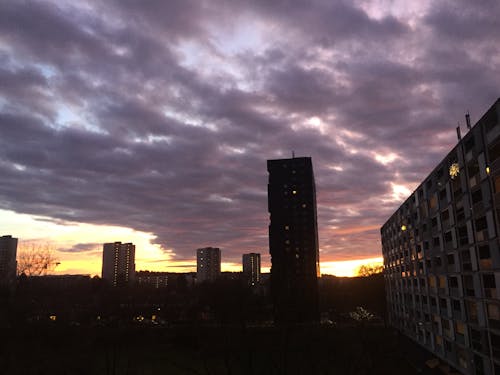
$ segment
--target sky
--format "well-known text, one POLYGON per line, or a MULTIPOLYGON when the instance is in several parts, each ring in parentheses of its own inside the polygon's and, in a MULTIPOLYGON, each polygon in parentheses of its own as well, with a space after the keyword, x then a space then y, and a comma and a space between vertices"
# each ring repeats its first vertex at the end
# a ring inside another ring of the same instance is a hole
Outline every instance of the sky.
POLYGON ((374 0, 316 1, 205 1, 201 0, 101 1, 4 1, 0 2, 0 233, 20 238, 20 249, 28 243, 51 243, 60 261, 56 273, 100 274, 102 243, 118 241, 136 243, 136 268, 170 272, 195 270, 195 249, 208 246, 221 247, 223 270, 240 270, 242 253, 261 252, 264 270, 269 269, 266 159, 311 156, 316 180, 321 272, 349 276, 359 264, 381 260, 380 227, 457 142, 455 128, 459 122, 465 132, 464 112, 469 111, 474 124, 500 95, 500 2, 495 0, 411 1, 374 0))

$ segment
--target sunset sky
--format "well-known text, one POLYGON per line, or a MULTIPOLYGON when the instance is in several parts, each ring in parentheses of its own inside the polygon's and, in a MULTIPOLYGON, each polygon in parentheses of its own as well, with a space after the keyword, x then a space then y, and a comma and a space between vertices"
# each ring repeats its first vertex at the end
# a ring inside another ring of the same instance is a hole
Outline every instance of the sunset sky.
POLYGON ((474 124, 500 95, 500 1, 400 1, 382 0, 308 1, 204 1, 200 0, 136 1, 11 1, 0 2, 0 235, 10 234, 20 239, 21 247, 32 241, 52 244, 61 263, 55 272, 100 274, 103 242, 135 242, 137 270, 194 271, 196 248, 214 246, 222 249, 223 270, 240 270, 242 253, 261 252, 264 269, 269 268, 266 159, 311 155, 316 179, 321 272, 347 276, 362 263, 381 260, 380 227, 456 142, 455 128, 469 109, 474 124))

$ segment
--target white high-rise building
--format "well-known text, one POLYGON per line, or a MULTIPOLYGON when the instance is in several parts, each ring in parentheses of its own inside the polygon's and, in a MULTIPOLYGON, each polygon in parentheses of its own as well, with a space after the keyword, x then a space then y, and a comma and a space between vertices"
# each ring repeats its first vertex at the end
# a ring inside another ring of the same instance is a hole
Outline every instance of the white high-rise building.
POLYGON ((115 242, 113 243, 107 243, 103 245, 102 278, 110 282, 114 286, 130 285, 135 280, 135 245, 128 243, 115 242))
POLYGON ((243 275, 246 282, 250 285, 255 285, 260 282, 261 266, 261 258, 259 253, 251 253, 247 254, 243 254, 242 260, 243 266, 243 275))
POLYGON ((203 282, 207 281, 211 282, 215 280, 220 277, 221 269, 221 253, 219 248, 205 247, 207 248, 203 248, 197 249, 197 282, 203 282))

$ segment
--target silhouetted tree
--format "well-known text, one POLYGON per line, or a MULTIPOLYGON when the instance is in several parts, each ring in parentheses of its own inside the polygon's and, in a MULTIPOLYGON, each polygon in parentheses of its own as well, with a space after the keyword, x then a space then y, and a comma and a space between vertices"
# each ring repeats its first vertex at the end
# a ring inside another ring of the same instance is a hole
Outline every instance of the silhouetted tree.
POLYGON ((18 251, 17 260, 17 271, 18 275, 37 276, 45 275, 56 268, 60 264, 57 258, 54 254, 54 247, 50 243, 28 242, 21 245, 18 251))
POLYGON ((358 268, 357 273, 357 275, 360 276, 365 277, 373 275, 382 273, 384 268, 382 264, 373 263, 371 264, 362 265, 358 268))

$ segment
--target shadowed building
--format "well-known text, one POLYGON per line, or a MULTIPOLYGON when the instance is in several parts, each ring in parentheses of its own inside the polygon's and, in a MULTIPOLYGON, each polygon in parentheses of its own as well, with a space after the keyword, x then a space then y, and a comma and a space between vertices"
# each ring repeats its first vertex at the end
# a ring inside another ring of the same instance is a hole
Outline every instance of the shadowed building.
POLYGON ((13 287, 16 277, 16 270, 17 264, 16 260, 18 239, 13 237, 9 235, 0 237, 0 286, 3 286, 9 288, 13 287))
POLYGON ((114 286, 120 286, 131 285, 135 279, 135 245, 128 243, 115 242, 113 243, 107 243, 103 245, 103 253, 102 276, 103 279, 108 281, 114 286))
POLYGON ((275 321, 279 323, 319 322, 318 291, 319 259, 315 185, 311 158, 307 157, 294 158, 290 159, 267 160, 267 169, 269 173, 268 196, 268 209, 270 214, 269 237, 269 242, 272 266, 271 271, 271 292, 273 297, 275 321))
POLYGON ((221 253, 219 248, 205 247, 207 248, 203 248, 197 249, 197 282, 212 282, 219 278, 221 273, 221 253))
MULTIPOLYGON (((500 182, 500 98, 464 136, 455 146, 381 228, 382 248, 384 257, 386 293, 390 323, 395 327, 464 374, 500 374, 500 248, 499 244, 500 182)), ((467 115, 466 120, 469 128, 470 120, 467 115)))
POLYGON ((135 275, 137 285, 147 287, 151 287, 157 289, 164 288, 168 286, 169 282, 169 274, 166 272, 139 271, 137 271, 135 275))
POLYGON ((243 276, 246 282, 250 285, 255 285, 260 283, 261 263, 261 258, 259 253, 251 253, 247 254, 243 254, 242 260, 243 266, 243 276))

